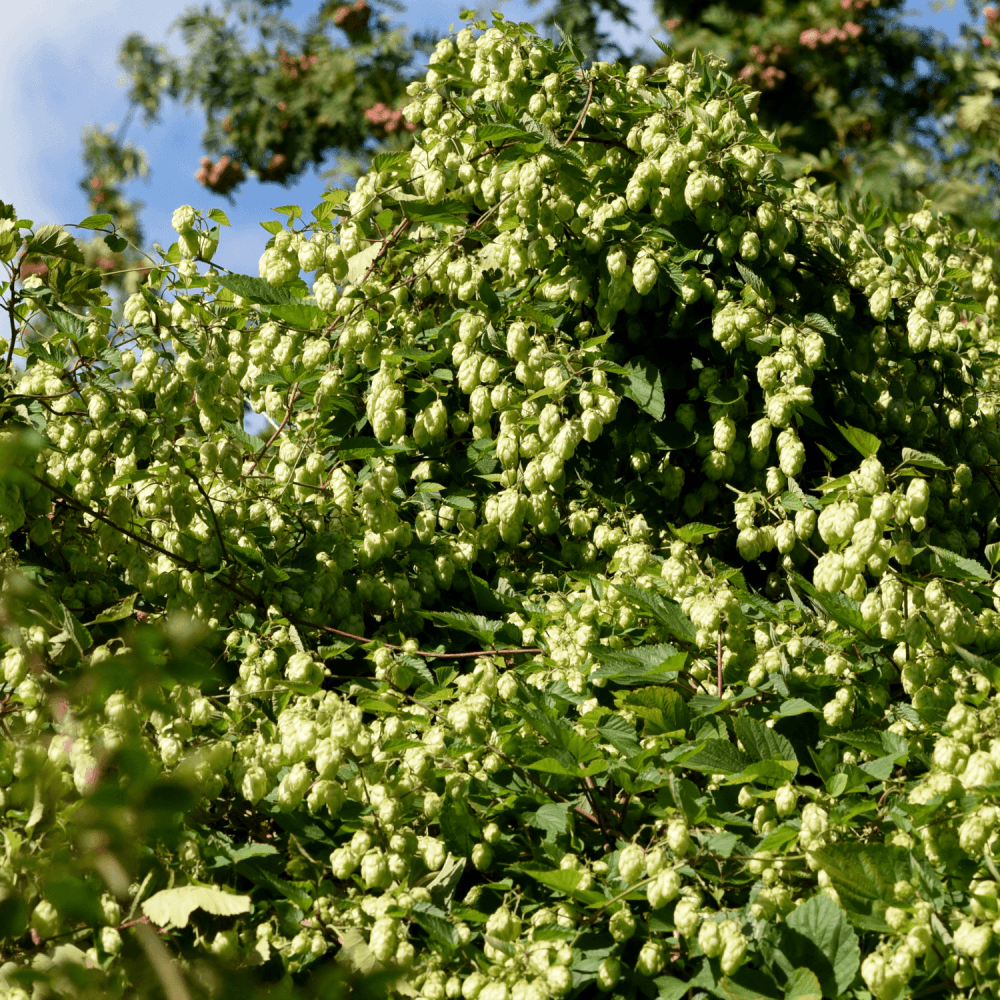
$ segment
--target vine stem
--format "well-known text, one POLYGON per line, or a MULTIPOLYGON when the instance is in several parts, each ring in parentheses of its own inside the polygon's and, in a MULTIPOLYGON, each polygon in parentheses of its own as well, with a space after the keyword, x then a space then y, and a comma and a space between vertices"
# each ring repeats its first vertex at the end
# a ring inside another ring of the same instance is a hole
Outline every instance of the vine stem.
POLYGON ((25 243, 18 259, 12 270, 9 287, 10 297, 7 307, 11 333, 11 337, 6 358, 5 370, 9 372, 11 366, 16 343, 17 333, 14 314, 16 307, 17 296, 14 287, 15 282, 19 279, 20 269, 27 243, 25 243))
POLYGON ((250 470, 246 474, 247 476, 251 475, 254 471, 266 452, 289 422, 293 406, 299 397, 298 388, 299 384, 297 380, 292 387, 289 395, 289 399, 284 417, 281 423, 275 430, 262 449, 255 458, 250 470))
POLYGON ((587 114, 593 96, 594 88, 594 81, 590 79, 588 93, 584 106, 576 123, 572 131, 565 141, 565 145, 572 141, 587 114))
MULTIPOLYGON (((405 650, 402 645, 380 642, 384 648, 401 652, 408 652, 412 655, 428 658, 470 658, 495 655, 536 654, 543 653, 544 649, 538 648, 493 649, 465 652, 449 653, 438 653, 418 650, 410 651, 405 650)), ((327 626, 291 617, 288 619, 294 624, 334 634, 364 643, 380 641, 327 626)))

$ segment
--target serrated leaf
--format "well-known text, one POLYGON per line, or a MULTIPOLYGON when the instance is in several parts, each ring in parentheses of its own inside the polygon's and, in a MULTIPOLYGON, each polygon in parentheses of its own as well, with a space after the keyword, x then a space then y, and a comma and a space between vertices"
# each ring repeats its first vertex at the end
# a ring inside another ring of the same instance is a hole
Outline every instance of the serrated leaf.
POLYGON ((112 222, 112 214, 104 213, 90 216, 86 218, 77 225, 81 228, 90 229, 101 229, 108 225, 112 222))
POLYGON ((412 905, 410 918, 428 933, 431 939, 453 948, 457 947, 460 943, 457 932, 449 921, 446 912, 431 904, 424 902, 417 902, 412 905))
POLYGON ((892 905, 895 901, 894 883, 903 880, 910 881, 913 873, 912 861, 909 851, 901 847, 879 844, 845 843, 827 845, 812 852, 811 859, 828 875, 844 906, 855 916, 879 920, 885 905, 892 905))
POLYGON ((878 452, 881 442, 877 436, 860 428, 835 424, 837 428, 850 445, 856 449, 864 458, 872 457, 878 452))
POLYGON ((99 613, 90 624, 92 625, 111 622, 125 619, 133 616, 135 600, 139 597, 138 593, 132 593, 123 600, 118 602, 111 607, 99 613))
POLYGON ((678 603, 655 592, 647 591, 628 585, 618 585, 617 590, 640 610, 663 626, 676 638, 690 642, 694 640, 697 634, 697 630, 693 623, 683 611, 678 603))
POLYGON ((272 305, 290 304, 296 301, 287 289, 274 286, 261 278, 237 274, 222 274, 218 276, 219 284, 250 302, 261 304, 272 305))
POLYGON ((289 218, 289 220, 301 217, 302 213, 301 207, 296 205, 287 205, 285 206, 273 207, 271 210, 277 213, 282 214, 289 218))
POLYGON ((617 650, 604 646, 591 646, 586 649, 601 663, 589 676, 610 680, 623 685, 642 683, 669 683, 683 667, 687 654, 678 652, 675 647, 668 644, 650 645, 617 650))
POLYGON ((195 885, 161 890, 142 902, 143 913, 158 927, 183 927, 188 924, 191 914, 196 908, 217 916, 231 916, 251 912, 251 898, 247 896, 233 895, 214 888, 195 885))
POLYGON ((861 954, 858 936, 849 924, 844 910, 824 893, 818 893, 792 911, 786 918, 785 925, 792 933, 781 935, 781 951, 793 967, 808 965, 814 974, 825 997, 838 997, 850 987, 860 967, 861 954))
POLYGON ((220 225, 231 226, 230 220, 224 211, 219 208, 213 208, 208 214, 208 218, 220 225))
POLYGON ((512 140, 525 141, 531 141, 536 138, 525 130, 512 125, 502 124, 485 124, 476 126, 476 140, 480 142, 504 142, 512 140))
POLYGON ((762 279, 748 267, 737 260, 736 267, 744 281, 747 284, 762 298, 768 298, 770 293, 766 285, 762 279))
POLYGON ((370 172, 377 172, 388 170, 407 164, 410 154, 404 151, 398 151, 394 152, 382 152, 375 155, 371 161, 370 172))
POLYGON ((990 581, 991 575, 981 564, 974 560, 931 544, 928 549, 934 552, 941 564, 940 571, 944 575, 954 578, 990 581))
POLYGON ((732 743, 727 740, 717 739, 712 739, 707 741, 699 753, 684 762, 686 767, 710 773, 735 774, 741 774, 751 762, 750 758, 732 743))
POLYGON ((627 709, 645 720, 644 734, 655 735, 686 730, 690 721, 690 715, 687 705, 677 691, 670 688, 655 686, 616 694, 616 704, 627 709))
POLYGON ((357 286, 371 267, 382 248, 383 244, 379 242, 372 245, 348 258, 348 272, 345 282, 357 286))
POLYGON ((947 469, 947 465, 937 456, 932 454, 921 452, 911 448, 902 448, 902 464, 917 466, 941 470, 947 469))
POLYGON ((451 851, 459 856, 468 857, 481 837, 480 824, 470 812, 464 801, 449 798, 444 801, 439 817, 439 822, 442 836, 451 851))
POLYGON ((778 760, 797 762, 798 758, 790 741, 775 730, 766 726, 759 720, 745 716, 738 716, 734 723, 736 734, 745 751, 753 761, 778 760))
POLYGON ((628 384, 625 389, 625 395, 632 400, 645 412, 657 420, 662 420, 665 412, 665 398, 662 372, 650 361, 641 355, 627 361, 623 367, 627 374, 628 384))
POLYGON ((839 336, 835 326, 830 320, 820 314, 815 313, 811 313, 805 316, 804 322, 809 326, 818 331, 835 337, 839 336))
POLYGON ((607 761, 599 760, 585 765, 567 764, 553 757, 544 757, 527 765, 529 769, 552 774, 577 778, 592 777, 607 770, 608 766, 607 761))
POLYGON ((638 733, 635 726, 618 715, 613 715, 601 721, 596 730, 600 736, 628 758, 632 757, 641 752, 638 733))
POLYGON ((81 265, 85 263, 83 254, 73 237, 61 226, 57 224, 50 224, 38 228, 33 235, 28 237, 25 249, 25 254, 37 254, 45 256, 55 256, 81 265))
POLYGON ((822 1000, 823 992, 819 981, 812 970, 800 967, 793 970, 788 979, 785 995, 785 1000, 822 1000))

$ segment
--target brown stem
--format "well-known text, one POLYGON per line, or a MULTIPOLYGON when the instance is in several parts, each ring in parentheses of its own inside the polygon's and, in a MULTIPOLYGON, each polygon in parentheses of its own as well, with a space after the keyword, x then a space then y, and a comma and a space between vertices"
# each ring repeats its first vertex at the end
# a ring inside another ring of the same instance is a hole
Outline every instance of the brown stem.
MULTIPOLYGON (((453 653, 438 653, 415 650, 409 654, 428 658, 469 658, 494 655, 534 654, 544 653, 542 648, 533 648, 495 649, 453 653)), ((327 632, 364 643, 379 641, 371 638, 351 633, 331 627, 296 618, 289 617, 290 621, 294 624, 327 632)), ((409 652, 399 645, 383 642, 380 644, 388 649, 403 652, 409 652)))
POLYGON ((721 700, 723 696, 723 676, 722 653, 722 638, 723 632, 721 622, 719 625, 717 640, 717 680, 718 696, 721 700))
POLYGON ((274 441, 289 422, 293 406, 299 397, 297 389, 299 383, 296 381, 291 388, 285 415, 281 423, 276 429, 261 451, 257 454, 251 467, 246 475, 252 474, 254 470, 274 441))
POLYGON ((192 470, 186 470, 188 474, 205 500, 211 514, 216 533, 221 547, 223 558, 228 558, 223 535, 210 497, 202 485, 201 482, 192 470))
POLYGON ((388 237, 384 239, 381 249, 363 277, 359 283, 362 287, 372 273, 379 262, 387 253, 390 247, 395 241, 411 224, 411 220, 405 217, 388 237))
POLYGON ((576 123, 570 134, 564 142, 565 145, 572 141, 588 111, 592 99, 594 88, 594 82, 592 79, 589 84, 588 94, 584 106, 576 123))
POLYGON ((104 514, 82 503, 71 495, 66 493, 45 479, 29 473, 34 480, 57 495, 66 503, 76 509, 93 517, 134 540, 144 546, 165 555, 183 565, 190 570, 200 570, 199 565, 144 538, 117 524, 104 514))
POLYGON ((14 287, 15 282, 19 279, 20 267, 24 256, 23 252, 15 265, 12 272, 10 282, 10 299, 7 308, 9 319, 11 334, 11 338, 7 353, 5 370, 10 371, 16 341, 17 333, 14 315, 17 297, 14 287))

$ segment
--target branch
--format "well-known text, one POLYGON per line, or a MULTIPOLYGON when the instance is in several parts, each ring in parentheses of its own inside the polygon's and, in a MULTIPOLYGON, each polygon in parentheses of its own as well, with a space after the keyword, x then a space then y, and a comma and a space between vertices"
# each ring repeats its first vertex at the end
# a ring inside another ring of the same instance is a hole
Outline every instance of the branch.
POLYGON ((594 82, 592 79, 589 84, 588 94, 584 106, 576 123, 570 134, 564 142, 565 145, 572 141, 588 111, 592 99, 594 88, 594 82))
POLYGON ((28 473, 34 480, 57 495, 66 503, 78 510, 89 515, 134 540, 144 546, 167 556, 191 570, 200 570, 199 565, 146 539, 119 525, 102 513, 84 504, 43 478, 28 473))
POLYGON ((296 618, 288 617, 294 624, 327 632, 364 643, 379 642, 385 648, 427 658, 470 658, 495 655, 536 654, 545 652, 540 648, 527 648, 493 649, 466 652, 448 653, 440 653, 421 651, 406 651, 402 646, 393 644, 351 633, 331 627, 296 618))
POLYGON ((275 430, 270 438, 256 457, 250 469, 246 475, 251 475, 268 449, 284 428, 288 424, 291 414, 293 405, 299 397, 297 389, 298 384, 297 380, 291 388, 289 401, 287 406, 285 415, 281 423, 275 430))

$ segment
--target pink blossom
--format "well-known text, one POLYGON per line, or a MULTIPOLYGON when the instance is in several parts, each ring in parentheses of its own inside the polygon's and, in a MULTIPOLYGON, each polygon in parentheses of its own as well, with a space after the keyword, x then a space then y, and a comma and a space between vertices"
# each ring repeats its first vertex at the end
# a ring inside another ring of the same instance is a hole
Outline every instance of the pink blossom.
POLYGON ((753 76, 755 72, 755 67, 751 64, 747 64, 738 72, 738 79, 743 80, 753 76))
POLYGON ((821 37, 818 29, 814 28, 803 30, 800 36, 800 43, 810 49, 816 49, 821 37))
POLYGON ((666 29, 671 31, 679 27, 681 23, 681 19, 677 18, 670 18, 664 22, 664 26, 666 29))
POLYGON ((1000 14, 997 8, 991 7, 987 7, 982 11, 987 21, 988 25, 992 26, 1000 14))
POLYGON ((853 38, 857 38, 863 31, 863 27, 853 22, 847 22, 844 26, 844 31, 853 38))

